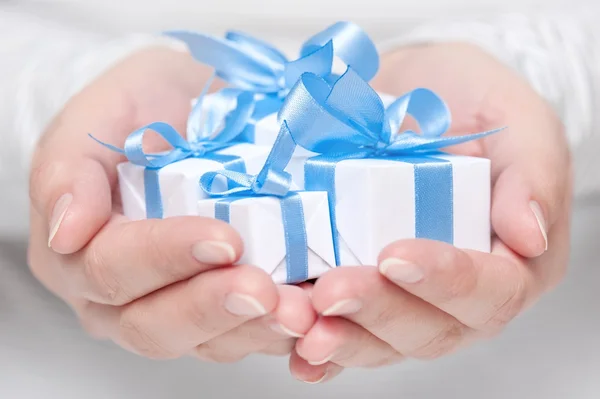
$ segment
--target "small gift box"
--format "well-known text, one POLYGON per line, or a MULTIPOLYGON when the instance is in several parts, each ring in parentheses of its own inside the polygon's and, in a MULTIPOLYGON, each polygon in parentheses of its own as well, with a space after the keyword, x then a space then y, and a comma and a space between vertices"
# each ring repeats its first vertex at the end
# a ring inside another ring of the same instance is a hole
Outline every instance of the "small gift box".
MULTIPOLYGON (((379 253, 387 245, 397 240, 413 238, 425 238, 448 242, 460 248, 490 252, 490 160, 481 158, 440 154, 435 156, 417 157, 399 156, 392 160, 374 159, 341 160, 335 164, 335 175, 333 185, 335 192, 335 212, 339 261, 341 265, 376 265, 379 253)), ((288 169, 295 175, 294 180, 296 184, 304 184, 304 173, 308 172, 311 183, 302 187, 308 189, 323 189, 324 182, 320 170, 308 161, 303 167, 298 165, 303 160, 299 158, 291 161, 296 167, 288 169)))
MULTIPOLYGON (((215 121, 222 119, 221 109, 216 108, 208 110, 201 129, 187 135, 185 139, 171 126, 162 122, 154 122, 135 131, 128 136, 122 149, 93 138, 101 144, 126 156, 129 162, 122 163, 117 166, 121 198, 125 216, 133 220, 192 215, 197 215, 197 201, 207 196, 199 187, 200 177, 207 172, 222 169, 241 172, 259 173, 272 149, 238 141, 243 125, 248 109, 241 106, 228 113, 225 118, 228 122, 225 127, 215 121), (143 137, 148 132, 154 132, 163 138, 173 149, 158 153, 145 153, 143 149, 143 137)), ((248 97, 248 93, 239 93, 241 103, 248 97)), ((209 85, 198 99, 201 101, 209 85)))
POLYGON ((425 89, 417 89, 399 98, 385 108, 382 101, 365 81, 349 70, 332 86, 313 74, 304 74, 289 95, 279 117, 284 121, 278 142, 288 146, 293 143, 320 155, 288 157, 287 169, 298 186, 308 191, 326 191, 329 195, 336 265, 376 265, 379 252, 389 244, 400 239, 423 238, 447 242, 458 247, 486 252, 490 251, 490 161, 486 159, 453 155, 440 152, 442 148, 482 138, 497 131, 461 136, 444 136, 450 126, 450 113, 445 103, 434 93, 425 89), (421 130, 420 134, 411 131, 399 132, 407 114, 417 122, 421 130), (294 104, 302 107, 302 111, 286 114, 285 109, 295 109, 294 104))
MULTIPOLYGON (((225 168, 228 162, 242 162, 249 173, 257 173, 262 168, 271 148, 242 143, 215 152, 205 157, 191 157, 167 165, 156 171, 150 171, 157 174, 160 195, 159 199, 162 206, 162 217, 197 215, 197 201, 207 197, 199 186, 200 177, 206 172, 213 171, 225 168)), ((124 214, 130 219, 135 220, 145 219, 148 213, 147 208, 148 200, 146 196, 148 173, 145 167, 129 162, 118 164, 118 175, 124 214)))
POLYGON ((336 266, 333 246, 327 192, 298 192, 296 196, 301 205, 300 211, 283 211, 284 200, 274 196, 242 197, 202 200, 198 202, 198 216, 217 218, 231 224, 241 236, 244 244, 244 253, 239 263, 254 265, 261 268, 271 275, 275 283, 297 283, 321 276, 327 271, 336 266), (290 218, 303 218, 306 242, 304 242, 303 234, 297 226, 290 226, 290 218), (304 260, 289 260, 294 256, 304 260))

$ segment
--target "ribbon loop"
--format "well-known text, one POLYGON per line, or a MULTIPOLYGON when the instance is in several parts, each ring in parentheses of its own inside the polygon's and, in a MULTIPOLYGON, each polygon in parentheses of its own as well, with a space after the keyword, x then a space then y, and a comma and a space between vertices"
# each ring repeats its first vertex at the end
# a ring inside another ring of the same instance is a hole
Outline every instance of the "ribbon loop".
POLYGON ((431 90, 420 88, 412 91, 396 100, 386 110, 378 94, 356 73, 350 68, 331 86, 321 77, 308 73, 303 74, 289 94, 278 116, 289 128, 289 133, 296 144, 319 154, 354 156, 358 154, 369 154, 381 156, 392 156, 418 153, 435 152, 445 147, 479 139, 499 131, 499 129, 481 133, 461 136, 442 137, 449 130, 451 118, 449 110, 444 101, 431 90), (411 131, 400 132, 403 121, 408 114, 419 124, 421 135, 411 131))
POLYGON ((257 93, 281 95, 290 89, 302 73, 309 72, 325 78, 329 77, 332 73, 333 60, 335 55, 347 65, 352 65, 357 74, 366 80, 371 80, 375 75, 379 67, 379 57, 373 42, 359 26, 348 22, 339 22, 310 37, 302 46, 299 59, 291 61, 281 52, 266 42, 243 33, 235 32, 227 32, 224 39, 200 33, 185 31, 166 31, 166 35, 185 43, 195 59, 214 68, 218 76, 239 88, 257 93))
POLYGON ((379 68, 379 58, 377 49, 373 42, 364 31, 357 25, 350 22, 342 21, 334 24, 322 31, 316 34, 304 43, 301 50, 301 55, 304 56, 316 50, 316 48, 321 47, 331 40, 335 49, 335 55, 341 59, 345 64, 352 67, 360 77, 369 82, 376 74, 379 68))

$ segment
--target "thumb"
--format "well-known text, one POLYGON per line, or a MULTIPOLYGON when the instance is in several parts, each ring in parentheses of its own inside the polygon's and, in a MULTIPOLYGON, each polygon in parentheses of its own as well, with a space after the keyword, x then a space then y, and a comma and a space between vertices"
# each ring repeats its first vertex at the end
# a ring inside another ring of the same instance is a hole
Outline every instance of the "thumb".
POLYGON ((34 165, 30 178, 30 197, 33 208, 45 221, 47 228, 48 246, 58 253, 63 254, 70 254, 78 251, 84 247, 109 219, 111 215, 111 187, 103 166, 96 160, 89 158, 55 158, 42 161, 34 165))
POLYGON ((532 258, 542 255, 552 243, 551 230, 565 208, 565 201, 570 200, 571 190, 570 186, 571 170, 570 155, 562 124, 547 104, 539 102, 539 107, 531 107, 532 100, 527 107, 515 107, 516 110, 528 110, 532 112, 517 112, 513 115, 508 115, 507 131, 486 142, 486 151, 492 160, 493 174, 496 178, 494 183, 491 215, 493 229, 500 239, 521 256, 532 258))

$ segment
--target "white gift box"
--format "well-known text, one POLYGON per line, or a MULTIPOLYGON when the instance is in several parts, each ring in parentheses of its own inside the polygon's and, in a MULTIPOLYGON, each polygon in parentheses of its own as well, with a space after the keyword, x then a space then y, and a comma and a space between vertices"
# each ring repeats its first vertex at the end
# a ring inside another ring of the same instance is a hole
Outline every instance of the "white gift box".
MULTIPOLYGON (((200 177, 206 172, 224 169, 223 165, 215 160, 196 158, 188 158, 163 167, 159 172, 159 183, 164 217, 196 215, 197 211, 197 201, 208 196, 202 190, 199 183, 200 177)), ((117 166, 124 215, 133 220, 146 219, 146 205, 144 175, 144 167, 127 162, 117 166)), ((257 174, 263 166, 271 148, 245 144, 239 144, 216 152, 218 154, 239 156, 244 160, 247 173, 252 174, 257 174)), ((214 184, 222 184, 214 188, 220 190, 226 188, 223 180, 218 180, 214 184)))
MULTIPOLYGON (((394 241, 416 237, 416 219, 415 164, 392 160, 371 159, 341 160, 336 166, 335 173, 336 219, 339 236, 339 248, 340 264, 345 266, 362 265, 376 265, 378 256, 381 250, 394 241)), ((453 244, 459 248, 490 252, 490 194, 491 188, 489 159, 444 154, 433 157, 450 161, 452 168, 452 187, 451 191, 453 244)), ((295 184, 304 189, 304 163, 308 157, 295 157, 287 168, 292 174, 295 184)))
MULTIPOLYGON (((276 284, 288 283, 284 226, 282 218, 280 198, 274 197, 246 197, 229 203, 229 222, 241 236, 244 243, 244 253, 239 263, 253 265, 261 268, 271 275, 276 284)), ((302 203, 307 236, 308 251, 308 274, 306 279, 313 279, 318 277, 335 266, 335 259, 331 231, 331 227, 327 193, 323 192, 299 192, 302 203)), ((206 199, 198 201, 197 208, 197 215, 205 217, 215 217, 215 205, 218 199, 206 199)))

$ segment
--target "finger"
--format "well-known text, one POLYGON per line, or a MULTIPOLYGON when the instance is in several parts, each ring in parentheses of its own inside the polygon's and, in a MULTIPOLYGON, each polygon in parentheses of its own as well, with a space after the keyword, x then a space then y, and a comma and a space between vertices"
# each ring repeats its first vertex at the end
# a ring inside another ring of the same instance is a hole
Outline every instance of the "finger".
POLYGON ((411 358, 429 359, 441 356, 453 351, 459 346, 470 329, 463 325, 453 317, 391 283, 378 273, 375 267, 352 267, 335 269, 318 279, 313 292, 313 304, 317 312, 325 316, 341 316, 359 325, 403 355, 411 358))
POLYGON ((378 338, 362 327, 348 320, 337 317, 321 317, 304 338, 299 339, 296 345, 296 352, 311 365, 318 366, 331 362, 344 367, 369 367, 386 363, 392 358, 399 360, 402 356, 388 344, 378 338))
POLYGON ((101 164, 93 159, 78 157, 78 158, 61 160, 55 159, 41 160, 33 166, 30 179, 30 197, 32 205, 38 214, 42 217, 44 223, 45 240, 48 246, 58 253, 67 254, 80 250, 99 230, 110 218, 111 210, 111 188, 106 174, 101 164))
POLYGON ((489 95, 477 114, 483 128, 490 128, 490 121, 496 120, 487 115, 502 113, 503 124, 509 128, 484 142, 485 148, 485 155, 491 159, 494 182, 491 217, 493 229, 500 239, 521 256, 529 258, 540 256, 547 250, 549 245, 548 234, 563 211, 565 202, 570 198, 569 182, 571 173, 569 148, 561 123, 553 110, 526 85, 512 85, 509 91, 498 90, 489 95), (527 134, 530 132, 544 132, 536 134, 527 134))
POLYGON ((279 300, 277 307, 273 313, 246 323, 196 347, 194 351, 196 355, 203 359, 209 359, 216 362, 231 362, 238 361, 253 353, 262 351, 276 343, 292 341, 303 336, 312 326, 317 318, 309 298, 301 288, 293 286, 278 286, 279 300))
POLYGON ((424 240, 407 240, 395 243, 384 249, 379 258, 379 271, 392 282, 412 294, 453 316, 464 324, 478 330, 494 333, 498 331, 530 302, 540 294, 532 272, 519 261, 500 241, 496 240, 492 255, 473 251, 464 251, 446 243, 424 240))
POLYGON ((237 260, 242 252, 242 242, 235 230, 229 225, 214 219, 195 217, 184 217, 168 218, 163 220, 151 219, 130 222, 123 217, 116 216, 92 241, 85 249, 64 259, 63 268, 70 277, 72 290, 80 296, 98 303, 114 305, 122 305, 167 285, 184 280, 194 275, 219 266, 232 264, 237 260))
POLYGON ((296 343, 296 339, 286 339, 288 340, 278 341, 273 343, 269 345, 258 353, 271 356, 287 356, 291 354, 294 349, 296 343))
POLYGON ((278 297, 277 290, 269 275, 257 268, 249 266, 238 266, 208 271, 196 276, 189 280, 171 285, 123 307, 119 308, 94 304, 88 306, 86 314, 81 315, 82 319, 93 320, 107 330, 103 332, 125 348, 144 356, 152 358, 175 358, 188 353, 197 346, 229 331, 248 321, 265 316, 276 308, 278 297))
MULTIPOLYGON (((72 253, 82 248, 109 218, 111 188, 116 184, 116 164, 125 160, 123 156, 107 149, 88 137, 87 133, 92 133, 99 139, 120 147, 129 133, 151 121, 160 120, 172 124, 180 131, 184 131, 192 95, 185 92, 192 87, 196 89, 209 77, 209 70, 194 62, 188 54, 160 48, 153 48, 138 53, 124 62, 74 97, 66 106, 62 113, 54 120, 39 142, 32 166, 30 190, 33 205, 46 220, 48 227, 48 242, 57 253, 72 253), (160 96, 139 96, 137 91, 132 91, 131 86, 144 87, 148 82, 142 81, 132 85, 132 80, 146 80, 151 76, 157 77, 157 82, 153 82, 153 86, 166 85, 160 96), (162 82, 174 76, 167 68, 178 67, 177 82, 162 82), (162 100, 168 96, 168 105, 162 100), (128 75, 130 79, 123 79, 123 75, 128 75)), ((149 135, 145 148, 149 150, 166 148, 166 144, 155 135, 149 135)))
MULTIPOLYGON (((492 225, 495 232, 507 245, 522 256, 532 258, 542 255, 549 247, 549 233, 564 208, 564 203, 570 195, 566 191, 566 177, 562 176, 563 172, 558 172, 554 174, 538 173, 529 165, 514 164, 503 171, 499 176, 494 186, 491 215, 492 225)), ((549 170, 555 170, 548 165, 549 170)))
POLYGON ((343 371, 343 367, 340 366, 333 363, 328 363, 323 365, 315 366, 310 365, 307 361, 301 358, 296 352, 292 352, 289 363, 290 372, 297 380, 310 384, 317 384, 329 381, 337 376, 343 371))

